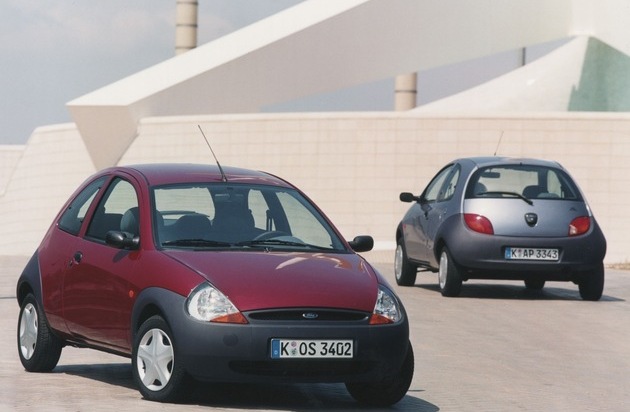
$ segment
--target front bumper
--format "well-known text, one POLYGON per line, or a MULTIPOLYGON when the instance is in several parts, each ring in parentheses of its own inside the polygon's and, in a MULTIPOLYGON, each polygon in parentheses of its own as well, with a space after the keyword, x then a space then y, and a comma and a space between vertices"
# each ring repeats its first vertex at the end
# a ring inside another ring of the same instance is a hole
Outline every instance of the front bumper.
POLYGON ((390 379, 399 373, 409 345, 409 334, 407 318, 403 308, 403 320, 397 324, 369 326, 366 321, 325 321, 301 320, 297 321, 257 320, 246 314, 250 323, 245 325, 221 324, 198 321, 190 317, 184 310, 185 298, 167 291, 157 289, 149 293, 158 294, 155 299, 165 305, 164 315, 173 332, 176 361, 183 362, 186 372, 200 380, 223 382, 377 382, 390 379), (297 339, 352 339, 354 343, 354 355, 352 359, 271 359, 271 342, 274 338, 297 339))

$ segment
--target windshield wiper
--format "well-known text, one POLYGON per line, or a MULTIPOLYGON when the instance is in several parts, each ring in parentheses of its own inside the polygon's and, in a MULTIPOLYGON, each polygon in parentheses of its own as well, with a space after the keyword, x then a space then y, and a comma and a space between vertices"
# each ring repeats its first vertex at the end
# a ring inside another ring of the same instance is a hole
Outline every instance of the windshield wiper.
POLYGON ((516 197, 521 199, 530 205, 533 205, 533 201, 520 194, 516 192, 500 191, 485 191, 487 192, 482 192, 476 193, 476 196, 491 195, 507 195, 516 197))
POLYGON ((300 242, 292 241, 276 239, 261 239, 257 240, 252 240, 239 242, 234 245, 237 246, 263 246, 268 245, 287 246, 291 246, 309 248, 313 248, 323 250, 329 250, 331 249, 326 247, 300 242))
POLYGON ((227 242, 204 239, 197 238, 199 239, 179 239, 168 241, 162 243, 163 246, 178 246, 201 247, 228 247, 233 244, 227 242))

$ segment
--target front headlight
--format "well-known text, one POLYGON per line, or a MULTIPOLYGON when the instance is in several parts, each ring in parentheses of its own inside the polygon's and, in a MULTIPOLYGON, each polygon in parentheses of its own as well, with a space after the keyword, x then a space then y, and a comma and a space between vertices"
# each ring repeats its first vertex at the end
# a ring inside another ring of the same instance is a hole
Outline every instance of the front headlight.
POLYGON ((248 323, 246 319, 225 295, 208 283, 203 283, 193 290, 190 294, 186 302, 186 308, 189 314, 194 318, 202 321, 226 323, 248 323))
POLYGON ((380 284, 379 287, 375 307, 369 323, 373 325, 376 324, 389 324, 398 322, 401 318, 401 314, 398 301, 393 293, 380 284))

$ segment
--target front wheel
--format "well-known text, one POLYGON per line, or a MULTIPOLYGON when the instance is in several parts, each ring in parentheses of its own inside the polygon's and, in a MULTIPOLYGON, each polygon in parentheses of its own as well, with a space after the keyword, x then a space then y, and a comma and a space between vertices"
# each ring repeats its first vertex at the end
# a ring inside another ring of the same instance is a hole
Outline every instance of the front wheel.
POLYGON ((402 237, 397 240, 397 246, 395 252, 394 268, 396 283, 401 286, 413 286, 415 282, 417 274, 417 266, 410 263, 405 250, 402 237))
POLYGON ((183 367, 177 356, 177 352, 170 328, 161 316, 153 316, 143 323, 138 332, 134 341, 132 360, 132 366, 133 376, 143 397, 148 400, 160 402, 173 402, 179 400, 187 386, 187 376, 183 367))
POLYGON ((393 405, 402 399, 405 395, 410 387, 414 371, 414 358, 413 349, 409 341, 407 352, 402 366, 400 371, 395 377, 388 381, 371 383, 346 383, 346 387, 351 396, 360 403, 371 406, 382 407, 393 405))
POLYGON ((60 358, 63 342, 50 331, 44 312, 40 308, 35 298, 32 294, 28 294, 22 302, 19 317, 17 332, 17 337, 18 351, 21 363, 26 370, 30 372, 49 372, 56 366, 60 358))
POLYGON ((459 295, 461 291, 462 279, 458 265, 452 258, 448 249, 444 247, 441 252, 439 264, 438 277, 440 290, 443 296, 450 297, 455 297, 459 295))
POLYGON ((600 299, 603 293, 604 283, 604 266, 602 262, 596 269, 584 276, 584 278, 578 283, 579 289, 579 293, 583 300, 596 301, 600 299))

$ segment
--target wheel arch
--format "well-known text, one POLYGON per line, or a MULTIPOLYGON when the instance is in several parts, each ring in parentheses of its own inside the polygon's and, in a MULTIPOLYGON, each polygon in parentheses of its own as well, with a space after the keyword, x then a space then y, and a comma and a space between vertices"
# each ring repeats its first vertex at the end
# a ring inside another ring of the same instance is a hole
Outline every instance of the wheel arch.
POLYGON ((18 280, 16 287, 16 298, 20 307, 25 298, 31 292, 40 306, 42 306, 42 296, 41 275, 38 256, 38 252, 36 251, 29 260, 18 280))
POLYGON ((166 289, 155 287, 151 287, 142 291, 135 303, 132 311, 131 330, 131 334, 132 342, 135 338, 137 332, 145 321, 154 316, 161 316, 172 329, 178 317, 182 317, 185 310, 183 302, 186 298, 172 291, 166 289))
POLYGON ((457 243, 456 240, 452 242, 452 236, 456 236, 458 229, 458 225, 464 224, 461 214, 457 214, 449 217, 440 227, 436 234, 433 251, 433 255, 435 259, 434 263, 436 268, 439 266, 440 256, 442 251, 445 246, 452 252, 450 245, 457 243))

